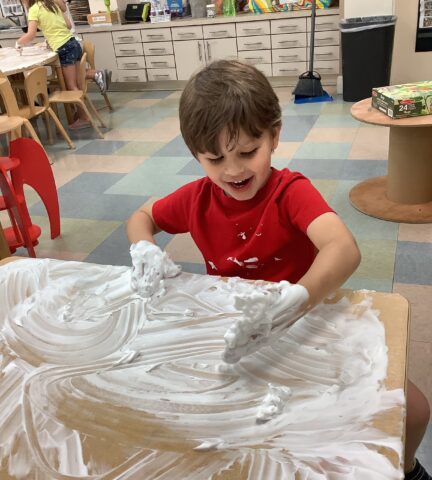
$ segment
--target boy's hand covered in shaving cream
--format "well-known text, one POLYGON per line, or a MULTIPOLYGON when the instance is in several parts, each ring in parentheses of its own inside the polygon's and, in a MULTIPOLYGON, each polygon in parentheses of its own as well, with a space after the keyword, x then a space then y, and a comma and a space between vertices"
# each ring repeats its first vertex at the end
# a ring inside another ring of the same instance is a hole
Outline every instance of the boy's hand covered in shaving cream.
POLYGON ((158 246, 145 240, 140 241, 131 245, 130 250, 133 265, 131 278, 132 286, 141 296, 147 298, 154 295, 159 296, 164 293, 164 284, 163 279, 166 278, 174 277, 180 273, 181 268, 172 261, 167 254, 161 250, 158 246))

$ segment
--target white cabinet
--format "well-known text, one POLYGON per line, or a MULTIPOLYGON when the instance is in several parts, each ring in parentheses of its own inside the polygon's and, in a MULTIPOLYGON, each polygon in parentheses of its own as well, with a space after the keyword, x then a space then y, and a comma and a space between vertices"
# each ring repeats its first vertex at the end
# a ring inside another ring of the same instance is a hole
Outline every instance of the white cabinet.
POLYGON ((219 39, 208 39, 204 41, 206 62, 209 63, 216 60, 225 59, 233 59, 237 58, 237 44, 235 38, 221 38, 219 39))
POLYGON ((99 33, 86 33, 82 35, 83 39, 92 42, 95 46, 95 66, 99 69, 106 69, 112 71, 112 81, 116 82, 118 79, 118 69, 116 60, 116 56, 112 39, 111 32, 103 32, 99 33))
POLYGON ((197 71, 205 65, 204 42, 203 40, 187 40, 185 41, 174 41, 174 51, 178 80, 187 80, 197 71))

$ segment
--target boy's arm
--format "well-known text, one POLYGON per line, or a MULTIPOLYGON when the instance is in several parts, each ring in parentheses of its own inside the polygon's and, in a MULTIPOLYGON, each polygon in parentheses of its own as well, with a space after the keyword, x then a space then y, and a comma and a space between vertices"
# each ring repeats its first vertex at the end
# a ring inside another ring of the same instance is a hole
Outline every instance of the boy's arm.
POLYGON ((145 204, 138 209, 129 219, 127 225, 127 235, 130 243, 134 244, 141 240, 145 240, 155 244, 153 236, 161 230, 153 219, 152 210, 153 203, 151 204, 145 204))
POLYGON ((334 213, 329 212, 322 215, 313 220, 307 229, 307 235, 319 251, 313 263, 307 272, 298 282, 308 290, 310 296, 308 309, 313 307, 342 285, 358 267, 361 259, 361 255, 354 238, 351 233, 339 217, 334 213))

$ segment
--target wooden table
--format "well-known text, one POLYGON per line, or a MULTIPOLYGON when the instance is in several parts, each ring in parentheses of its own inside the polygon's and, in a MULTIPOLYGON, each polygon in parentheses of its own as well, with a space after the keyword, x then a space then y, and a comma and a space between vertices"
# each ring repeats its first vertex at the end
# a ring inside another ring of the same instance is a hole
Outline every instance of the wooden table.
MULTIPOLYGON (((406 375, 409 317, 409 304, 405 298, 397 294, 373 292, 366 292, 372 299, 372 307, 380 312, 380 318, 385 328, 386 342, 388 349, 388 365, 387 378, 384 383, 389 390, 396 389, 406 389, 406 375)), ((374 421, 374 426, 389 435, 404 439, 404 425, 405 413, 403 408, 396 407, 385 412, 374 421)), ((365 297, 365 293, 342 289, 327 303, 334 303, 345 296, 354 304, 360 303, 365 297)), ((237 463, 217 477, 221 480, 242 480, 246 478, 241 465, 237 463)), ((111 414, 114 416, 111 428, 117 428, 113 425, 117 425, 123 435, 128 434, 126 430, 130 427, 130 435, 137 435, 133 425, 123 426, 120 420, 116 423, 114 406, 111 414)), ((399 460, 397 454, 392 449, 380 449, 380 453, 388 457, 395 467, 399 468, 399 460)), ((12 257, 0 261, 0 266, 13 261, 19 260, 19 257, 12 257)), ((98 447, 97 440, 92 440, 92 448, 103 448, 103 439, 101 439, 102 445, 98 447)), ((127 413, 120 410, 119 413, 126 422, 127 413)), ((195 453, 190 452, 191 458, 196 460, 195 453)), ((188 452, 186 444, 184 451, 188 452)), ((212 456, 215 453, 207 453, 212 456)), ((204 456, 208 454, 199 453, 204 456)), ((156 433, 152 431, 150 434, 156 433)))
POLYGON ((375 125, 390 127, 390 133, 387 176, 371 178, 360 183, 351 190, 349 197, 353 206, 363 213, 378 218, 395 222, 412 223, 432 223, 432 115, 400 119, 393 119, 371 106, 371 97, 354 104, 351 109, 352 116, 359 121, 375 125))
POLYGON ((6 240, 2 226, 0 221, 0 260, 10 256, 10 252, 7 241, 6 240))

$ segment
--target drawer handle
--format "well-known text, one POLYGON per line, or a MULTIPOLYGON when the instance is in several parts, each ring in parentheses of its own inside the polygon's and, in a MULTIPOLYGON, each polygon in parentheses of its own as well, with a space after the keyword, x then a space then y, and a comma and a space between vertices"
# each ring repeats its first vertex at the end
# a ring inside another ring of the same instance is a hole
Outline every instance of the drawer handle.
POLYGON ((149 51, 155 51, 164 52, 167 50, 164 48, 149 48, 149 51))
POLYGON ((220 30, 216 31, 210 31, 209 33, 213 35, 228 34, 228 30, 220 30))
POLYGON ((124 66, 139 66, 138 62, 126 62, 125 61, 124 66))
POLYGON ((297 69, 279 69, 280 72, 297 72, 297 69))
POLYGON ((261 46, 264 44, 261 42, 255 42, 253 43, 246 43, 243 45, 248 46, 254 46, 258 45, 261 46))
POLYGON ((317 25, 317 29, 318 27, 327 26, 331 26, 336 25, 332 22, 325 22, 323 23, 318 23, 317 25))
POLYGON ((154 77, 170 77, 170 75, 168 74, 154 74, 154 77))
POLYGON ((246 61, 247 60, 252 60, 261 61, 264 59, 261 57, 244 57, 246 61))
POLYGON ((332 37, 328 37, 324 38, 316 38, 317 43, 318 41, 320 42, 327 41, 331 41, 336 40, 332 37))
POLYGON ((319 70, 323 71, 325 70, 329 71, 333 71, 334 69, 330 67, 321 67, 320 65, 319 70))
POLYGON ((147 37, 156 38, 154 37, 159 38, 164 38, 164 35, 162 34, 146 34, 147 37))
POLYGON ((279 58, 290 59, 295 59, 299 58, 299 55, 279 55, 279 58))
POLYGON ((298 30, 298 25, 294 25, 290 26, 279 26, 276 28, 281 29, 298 30))
POLYGON ((151 61, 151 64, 154 65, 164 65, 168 66, 168 62, 166 61, 151 61))
POLYGON ((121 52, 127 52, 138 53, 136 49, 120 49, 121 52))
POLYGON ((179 32, 178 35, 181 36, 191 36, 195 37, 196 35, 196 33, 192 32, 179 32))
POLYGON ((243 28, 243 31, 248 32, 262 32, 262 28, 260 27, 258 28, 243 28))
POLYGON ((300 41, 296 40, 287 40, 283 41, 279 41, 278 44, 296 44, 300 41))
POLYGON ((135 76, 129 76, 123 77, 128 80, 139 79, 139 76, 137 75, 135 76))
POLYGON ((134 37, 132 36, 122 36, 117 38, 119 38, 119 40, 134 40, 134 37))
POLYGON ((333 53, 329 52, 330 53, 316 53, 315 56, 318 57, 324 57, 333 56, 333 53))

